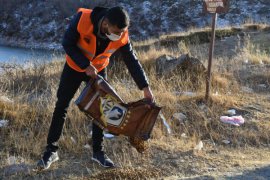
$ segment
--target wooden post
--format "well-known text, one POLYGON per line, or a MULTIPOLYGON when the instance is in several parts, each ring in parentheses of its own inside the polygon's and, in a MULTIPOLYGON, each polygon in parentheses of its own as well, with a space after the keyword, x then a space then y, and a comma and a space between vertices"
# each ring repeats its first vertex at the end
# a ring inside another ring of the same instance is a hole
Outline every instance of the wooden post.
POLYGON ((229 0, 204 0, 203 3, 203 9, 204 13, 211 13, 212 15, 212 25, 211 40, 209 48, 209 55, 208 68, 206 80, 206 89, 205 100, 207 103, 209 99, 209 95, 211 91, 211 73, 212 63, 214 51, 215 33, 216 24, 217 18, 217 13, 227 13, 229 9, 229 0))
POLYGON ((209 54, 208 69, 206 81, 206 93, 205 98, 206 102, 208 101, 211 87, 211 72, 212 62, 214 51, 215 34, 216 22, 217 17, 217 13, 214 13, 212 16, 212 25, 211 40, 209 50, 209 54))

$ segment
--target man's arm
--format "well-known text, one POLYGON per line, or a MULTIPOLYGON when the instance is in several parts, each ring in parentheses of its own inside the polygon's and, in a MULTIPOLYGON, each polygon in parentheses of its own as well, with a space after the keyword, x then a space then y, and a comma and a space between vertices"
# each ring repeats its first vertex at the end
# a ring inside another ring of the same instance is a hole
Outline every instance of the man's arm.
POLYGON ((122 55, 124 62, 126 65, 132 77, 140 90, 141 90, 144 88, 149 86, 148 80, 142 67, 139 61, 132 48, 132 47, 131 43, 128 43, 119 49, 122 55))
POLYGON ((137 85, 139 89, 144 91, 144 97, 152 100, 153 101, 154 101, 154 97, 151 90, 149 86, 149 83, 144 71, 138 59, 133 50, 132 46, 130 42, 127 43, 127 44, 120 48, 120 50, 122 54, 124 62, 126 65, 132 77, 137 85))
POLYGON ((76 14, 74 18, 72 19, 68 28, 65 33, 63 40, 62 45, 67 55, 71 57, 74 62, 82 69, 86 69, 89 65, 89 60, 88 60, 77 46, 77 42, 80 36, 79 32, 77 30, 77 26, 80 19, 82 13, 81 12, 77 14, 76 14))

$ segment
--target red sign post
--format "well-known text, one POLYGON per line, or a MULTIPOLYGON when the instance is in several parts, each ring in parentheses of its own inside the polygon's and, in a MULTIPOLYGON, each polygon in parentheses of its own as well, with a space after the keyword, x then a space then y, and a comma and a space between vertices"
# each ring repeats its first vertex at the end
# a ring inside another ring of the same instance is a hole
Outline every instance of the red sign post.
POLYGON ((224 13, 228 12, 229 8, 229 0, 205 0, 203 1, 204 5, 204 12, 212 13, 212 27, 211 40, 209 50, 209 54, 208 69, 206 81, 206 93, 205 97, 206 103, 208 100, 210 91, 211 79, 211 73, 212 61, 214 50, 215 34, 215 30, 217 17, 217 13, 224 13))

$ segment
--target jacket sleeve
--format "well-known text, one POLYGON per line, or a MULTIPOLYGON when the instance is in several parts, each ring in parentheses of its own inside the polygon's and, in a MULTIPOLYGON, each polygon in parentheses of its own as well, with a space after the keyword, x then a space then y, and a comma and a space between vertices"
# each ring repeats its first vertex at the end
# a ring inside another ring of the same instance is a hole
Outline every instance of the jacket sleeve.
POLYGON ((71 21, 69 26, 64 35, 63 42, 62 40, 62 45, 67 55, 70 56, 73 61, 82 69, 84 69, 88 67, 89 65, 89 60, 88 60, 77 46, 77 42, 80 36, 79 32, 77 30, 77 26, 80 19, 82 13, 81 12, 77 14, 76 14, 72 20, 71 21))
POLYGON ((132 77, 140 90, 141 90, 144 88, 149 86, 148 80, 142 67, 138 59, 133 50, 132 46, 130 42, 128 42, 128 43, 119 49, 122 55, 124 62, 126 65, 132 77))

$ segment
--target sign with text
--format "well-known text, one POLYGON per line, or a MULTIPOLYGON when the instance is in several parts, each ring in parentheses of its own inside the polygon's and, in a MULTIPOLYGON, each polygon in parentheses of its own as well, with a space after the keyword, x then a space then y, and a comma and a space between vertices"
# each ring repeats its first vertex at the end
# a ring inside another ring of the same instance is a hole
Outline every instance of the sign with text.
POLYGON ((213 13, 227 13, 229 9, 229 0, 204 0, 203 2, 204 12, 213 13))

